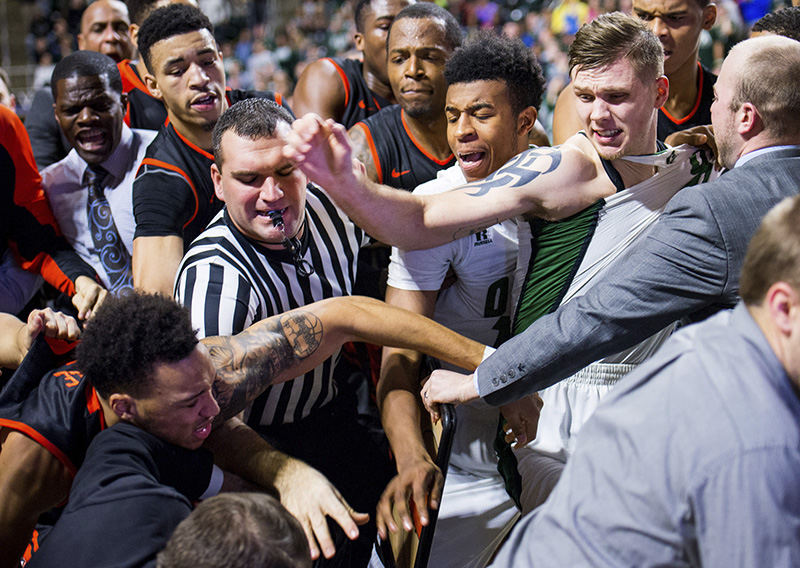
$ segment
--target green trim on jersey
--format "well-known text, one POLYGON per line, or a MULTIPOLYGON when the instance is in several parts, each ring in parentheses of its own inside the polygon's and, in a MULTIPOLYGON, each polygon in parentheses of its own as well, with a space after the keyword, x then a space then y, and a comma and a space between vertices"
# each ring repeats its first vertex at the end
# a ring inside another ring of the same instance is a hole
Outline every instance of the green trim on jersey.
POLYGON ((529 220, 532 237, 532 252, 524 283, 520 294, 512 330, 513 336, 521 333, 537 319, 557 308, 569 288, 574 276, 580 265, 597 224, 599 211, 605 204, 605 200, 601 199, 594 204, 569 218, 553 222, 536 218, 529 220))

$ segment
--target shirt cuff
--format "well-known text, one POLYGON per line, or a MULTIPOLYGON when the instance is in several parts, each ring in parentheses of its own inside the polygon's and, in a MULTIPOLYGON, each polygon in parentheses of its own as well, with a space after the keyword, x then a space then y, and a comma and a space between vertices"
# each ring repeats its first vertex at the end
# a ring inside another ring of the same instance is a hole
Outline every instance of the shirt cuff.
POLYGON ((224 479, 224 472, 217 465, 213 465, 209 484, 205 492, 201 495, 199 499, 202 500, 215 496, 220 492, 224 479))
MULTIPOLYGON (((473 379, 475 391, 479 394, 477 395, 482 398, 483 396, 479 388, 478 374, 480 366, 473 371, 473 379)), ((481 362, 482 363, 496 351, 496 349, 492 347, 486 346, 484 352, 481 362)))

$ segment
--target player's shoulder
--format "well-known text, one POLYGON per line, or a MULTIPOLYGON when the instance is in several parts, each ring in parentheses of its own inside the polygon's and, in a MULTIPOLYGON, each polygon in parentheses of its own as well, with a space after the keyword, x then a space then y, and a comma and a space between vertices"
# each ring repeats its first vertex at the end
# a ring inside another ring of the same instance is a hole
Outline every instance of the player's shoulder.
POLYGON ((347 74, 349 69, 346 59, 334 57, 324 57, 314 61, 308 65, 301 75, 301 78, 307 80, 312 79, 317 80, 334 79, 340 82, 341 73, 347 74))
POLYGON ((137 128, 130 128, 137 145, 148 147, 154 141, 158 134, 158 130, 153 130, 137 128))
POLYGON ((466 183, 467 181, 459 165, 455 165, 437 172, 436 178, 421 184, 411 192, 417 195, 431 195, 446 192, 458 186, 466 183))
POLYGON ((379 111, 361 121, 365 125, 369 126, 371 130, 378 128, 384 128, 399 121, 400 121, 401 113, 402 110, 400 106, 395 104, 383 108, 379 111))

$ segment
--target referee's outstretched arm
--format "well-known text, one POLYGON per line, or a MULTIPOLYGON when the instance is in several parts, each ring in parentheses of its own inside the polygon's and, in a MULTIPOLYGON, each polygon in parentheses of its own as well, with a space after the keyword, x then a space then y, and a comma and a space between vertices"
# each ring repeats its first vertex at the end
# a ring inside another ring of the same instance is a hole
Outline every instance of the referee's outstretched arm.
POLYGON ((462 336, 423 316, 366 297, 350 296, 327 299, 262 320, 236 335, 207 337, 201 340, 208 349, 217 371, 213 391, 220 408, 216 423, 228 419, 241 411, 270 385, 295 378, 313 369, 333 354, 347 341, 363 341, 381 345, 417 350, 465 369, 474 369, 481 361, 486 346, 462 336))

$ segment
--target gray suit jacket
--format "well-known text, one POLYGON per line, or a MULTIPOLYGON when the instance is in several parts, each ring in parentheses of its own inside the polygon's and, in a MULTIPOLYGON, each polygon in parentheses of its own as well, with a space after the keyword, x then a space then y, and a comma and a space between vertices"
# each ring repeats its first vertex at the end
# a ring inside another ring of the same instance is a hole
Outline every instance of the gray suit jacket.
POLYGON ((540 318, 521 334, 506 342, 478 368, 478 390, 489 404, 501 405, 554 384, 593 362, 632 346, 685 315, 699 320, 724 307, 732 307, 738 300, 739 276, 748 243, 766 212, 783 198, 800 193, 800 149, 782 149, 759 156, 725 174, 713 182, 683 189, 670 200, 664 213, 647 237, 614 265, 587 293, 561 306, 553 313, 540 318))

